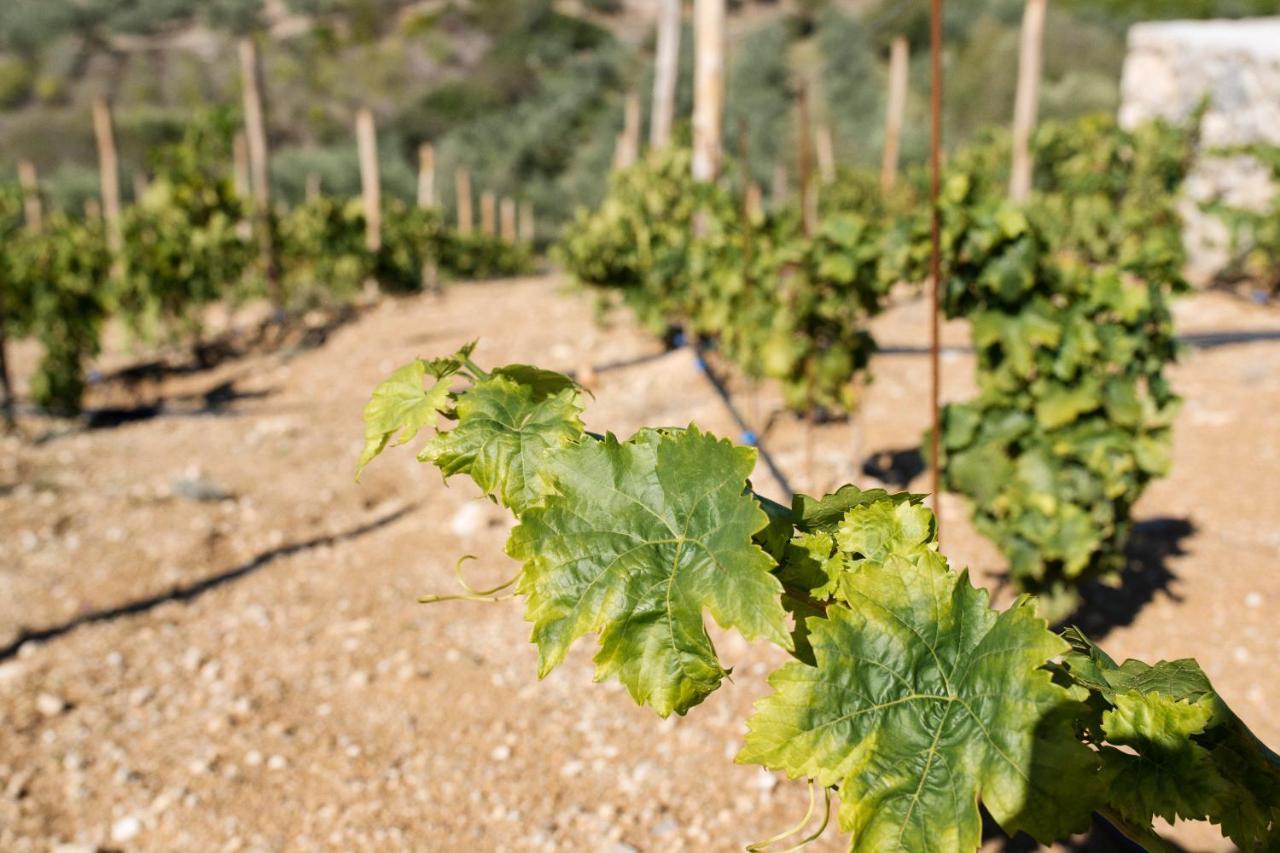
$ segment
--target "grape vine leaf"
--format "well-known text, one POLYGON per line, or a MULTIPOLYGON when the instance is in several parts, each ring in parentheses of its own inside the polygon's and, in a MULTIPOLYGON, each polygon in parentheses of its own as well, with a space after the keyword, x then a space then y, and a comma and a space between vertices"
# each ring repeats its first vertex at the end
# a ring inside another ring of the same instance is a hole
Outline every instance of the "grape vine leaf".
POLYGON ((1130 659, 1119 665, 1077 629, 1069 627, 1063 635, 1073 649, 1064 659, 1063 671, 1072 682, 1093 692, 1096 714, 1090 725, 1100 748, 1109 804, 1131 821, 1146 823, 1154 816, 1211 821, 1243 851, 1274 849, 1280 842, 1280 758, 1270 751, 1225 704, 1195 660, 1160 661, 1153 665, 1130 659))
POLYGON ((525 563, 517 591, 527 596, 526 618, 533 624, 532 638, 539 648, 539 674, 543 677, 562 661, 574 639, 598 631, 600 648, 595 658, 597 681, 616 676, 639 704, 650 704, 661 716, 685 712, 715 690, 726 674, 704 626, 704 609, 722 626, 735 628, 749 639, 764 638, 791 649, 781 600, 782 584, 771 572, 774 562, 751 538, 768 524, 767 516, 745 487, 756 458, 754 449, 740 448, 691 427, 682 431, 643 430, 623 443, 610 435, 563 449, 548 460, 555 491, 523 514, 508 543, 508 554, 525 563))
POLYGON ((436 381, 429 389, 424 386, 425 379, 432 365, 419 358, 396 370, 374 389, 371 398, 364 408, 365 443, 357 464, 355 477, 358 479, 365 466, 383 451, 396 433, 400 433, 395 443, 403 444, 413 439, 424 427, 436 423, 438 415, 449 405, 449 371, 441 371, 444 375, 436 374, 436 381))
POLYGON ((535 402, 540 401, 544 398, 569 389, 580 391, 585 390, 572 378, 564 374, 530 365, 516 363, 495 368, 490 372, 490 376, 501 376, 530 388, 535 402))
POLYGON ((821 531, 833 533, 844 519, 849 510, 859 506, 876 503, 887 503, 894 504, 907 503, 920 504, 925 496, 905 492, 890 493, 883 489, 861 489, 855 485, 848 484, 819 499, 799 493, 793 497, 792 512, 795 526, 804 532, 821 531))
POLYGON ((1054 685, 1043 665, 1068 649, 1023 598, 1002 614, 989 609, 987 592, 973 588, 966 574, 949 572, 932 536, 920 542, 918 518, 897 519, 897 513, 924 509, 905 502, 889 509, 889 516, 865 512, 859 526, 842 525, 837 540, 857 541, 884 562, 863 554, 840 580, 843 603, 829 605, 826 617, 807 620, 816 663, 789 662, 769 677, 775 692, 758 702, 739 761, 816 779, 823 786, 839 786, 842 802, 839 819, 856 852, 895 849, 974 850, 981 841, 978 797, 1008 832, 1022 830, 1048 841, 1089 825, 1091 783, 1098 760, 1075 736, 1072 719, 1082 713, 1085 690, 1054 685), (894 526, 906 536, 893 544, 894 526))
POLYGON ((583 425, 579 417, 582 407, 575 385, 568 377, 544 371, 533 374, 517 365, 497 370, 458 396, 455 411, 459 423, 454 429, 437 434, 423 446, 418 458, 438 465, 446 479, 456 473, 467 473, 486 494, 493 495, 518 516, 543 498, 551 489, 545 457, 551 452, 577 441, 583 436, 583 425), (512 377, 529 379, 529 385, 512 377))
POLYGON ((1206 696, 1194 702, 1179 700, 1157 692, 1147 693, 1131 690, 1112 695, 1115 707, 1103 713, 1101 727, 1107 743, 1131 748, 1134 753, 1108 748, 1101 751, 1111 802, 1124 817, 1140 825, 1149 823, 1155 814, 1171 822, 1179 818, 1200 819, 1215 809, 1216 803, 1226 792, 1209 751, 1195 742, 1192 737, 1203 733, 1215 713, 1212 697, 1206 696))

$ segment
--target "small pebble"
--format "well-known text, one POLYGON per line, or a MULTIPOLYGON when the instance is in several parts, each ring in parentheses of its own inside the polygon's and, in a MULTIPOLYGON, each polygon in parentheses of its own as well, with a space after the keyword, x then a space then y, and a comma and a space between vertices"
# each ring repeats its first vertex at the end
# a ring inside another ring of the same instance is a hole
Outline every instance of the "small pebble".
POLYGON ((664 818, 655 825, 652 830, 652 834, 659 836, 663 836, 672 834, 678 831, 678 823, 670 816, 664 818))
POLYGON ((140 832, 142 827, 141 822, 136 816, 130 815, 117 820, 111 827, 111 837, 112 841, 119 843, 127 842, 135 838, 140 832))
POLYGON ((755 778, 752 784, 759 790, 766 793, 772 792, 778 786, 778 779, 774 774, 762 769, 758 770, 755 778))
POLYGON ((59 697, 49 693, 41 693, 37 696, 36 703, 36 709, 42 715, 46 717, 53 717, 62 713, 66 707, 66 703, 59 697))
POLYGON ((450 528, 454 535, 463 538, 473 535, 484 527, 486 512, 485 508, 476 500, 465 504, 454 514, 450 521, 450 528))

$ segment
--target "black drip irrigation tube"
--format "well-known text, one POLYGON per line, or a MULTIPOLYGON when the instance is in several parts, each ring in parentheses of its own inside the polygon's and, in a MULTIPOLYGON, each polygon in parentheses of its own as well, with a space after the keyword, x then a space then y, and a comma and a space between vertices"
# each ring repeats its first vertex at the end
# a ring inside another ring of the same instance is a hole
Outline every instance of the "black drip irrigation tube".
MULTIPOLYGON (((752 429, 736 405, 729 390, 723 381, 707 361, 704 355, 711 349, 703 343, 696 341, 690 345, 695 355, 695 362, 698 372, 705 377, 722 402, 739 429, 741 443, 755 447, 761 460, 789 500, 794 492, 788 480, 764 445, 762 439, 752 429)), ((673 343, 677 348, 687 343, 683 334, 675 336, 673 343)))

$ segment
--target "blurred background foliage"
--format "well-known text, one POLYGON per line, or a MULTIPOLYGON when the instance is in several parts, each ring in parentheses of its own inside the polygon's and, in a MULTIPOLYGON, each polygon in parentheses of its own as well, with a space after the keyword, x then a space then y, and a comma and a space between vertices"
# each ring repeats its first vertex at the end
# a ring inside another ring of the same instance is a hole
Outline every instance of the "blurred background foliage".
MULTIPOLYGON (((425 140, 437 144, 437 191, 446 210, 453 209, 453 167, 469 167, 475 188, 532 201, 544 229, 564 220, 578 204, 595 204, 603 190, 627 91, 638 91, 647 108, 652 79, 652 0, 4 0, 0 5, 0 169, 9 175, 20 158, 36 162, 50 206, 77 211, 98 190, 88 99, 102 93, 113 99, 126 196, 148 168, 148 151, 179 138, 192 116, 214 105, 238 105, 239 85, 234 41, 239 34, 262 33, 277 192, 290 205, 303 199, 308 174, 317 174, 326 193, 353 194, 359 189, 352 125, 356 107, 368 104, 377 115, 385 192, 408 201, 415 195, 417 146, 425 140)), ((922 159, 926 143, 928 0, 732 0, 726 140, 735 153, 744 132, 753 176, 767 186, 776 164, 795 160, 794 92, 801 81, 811 88, 814 118, 830 126, 839 160, 873 166, 880 157, 888 47, 894 35, 905 34, 911 44, 911 85, 902 151, 906 163, 922 159)), ((1055 0, 1050 6, 1041 110, 1044 117, 1064 117, 1116 107, 1126 28, 1133 22, 1150 18, 1238 16, 1274 12, 1271 0, 1055 0)), ((1011 111, 1022 0, 970 0, 948 4, 946 23, 946 139, 959 144, 987 125, 1007 123, 1011 111)), ((679 115, 690 110, 692 50, 687 26, 682 49, 679 115)))

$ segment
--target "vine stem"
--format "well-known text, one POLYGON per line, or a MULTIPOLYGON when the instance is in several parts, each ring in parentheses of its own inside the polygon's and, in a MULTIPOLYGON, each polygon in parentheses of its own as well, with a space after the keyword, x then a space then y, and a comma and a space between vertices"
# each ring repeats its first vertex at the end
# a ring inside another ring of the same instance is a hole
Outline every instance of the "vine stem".
POLYGON ((1131 823, 1113 808, 1105 807, 1097 810, 1097 814, 1109 823, 1119 832, 1132 842, 1151 853, 1176 853, 1177 848, 1167 842, 1149 827, 1139 827, 1131 823))

